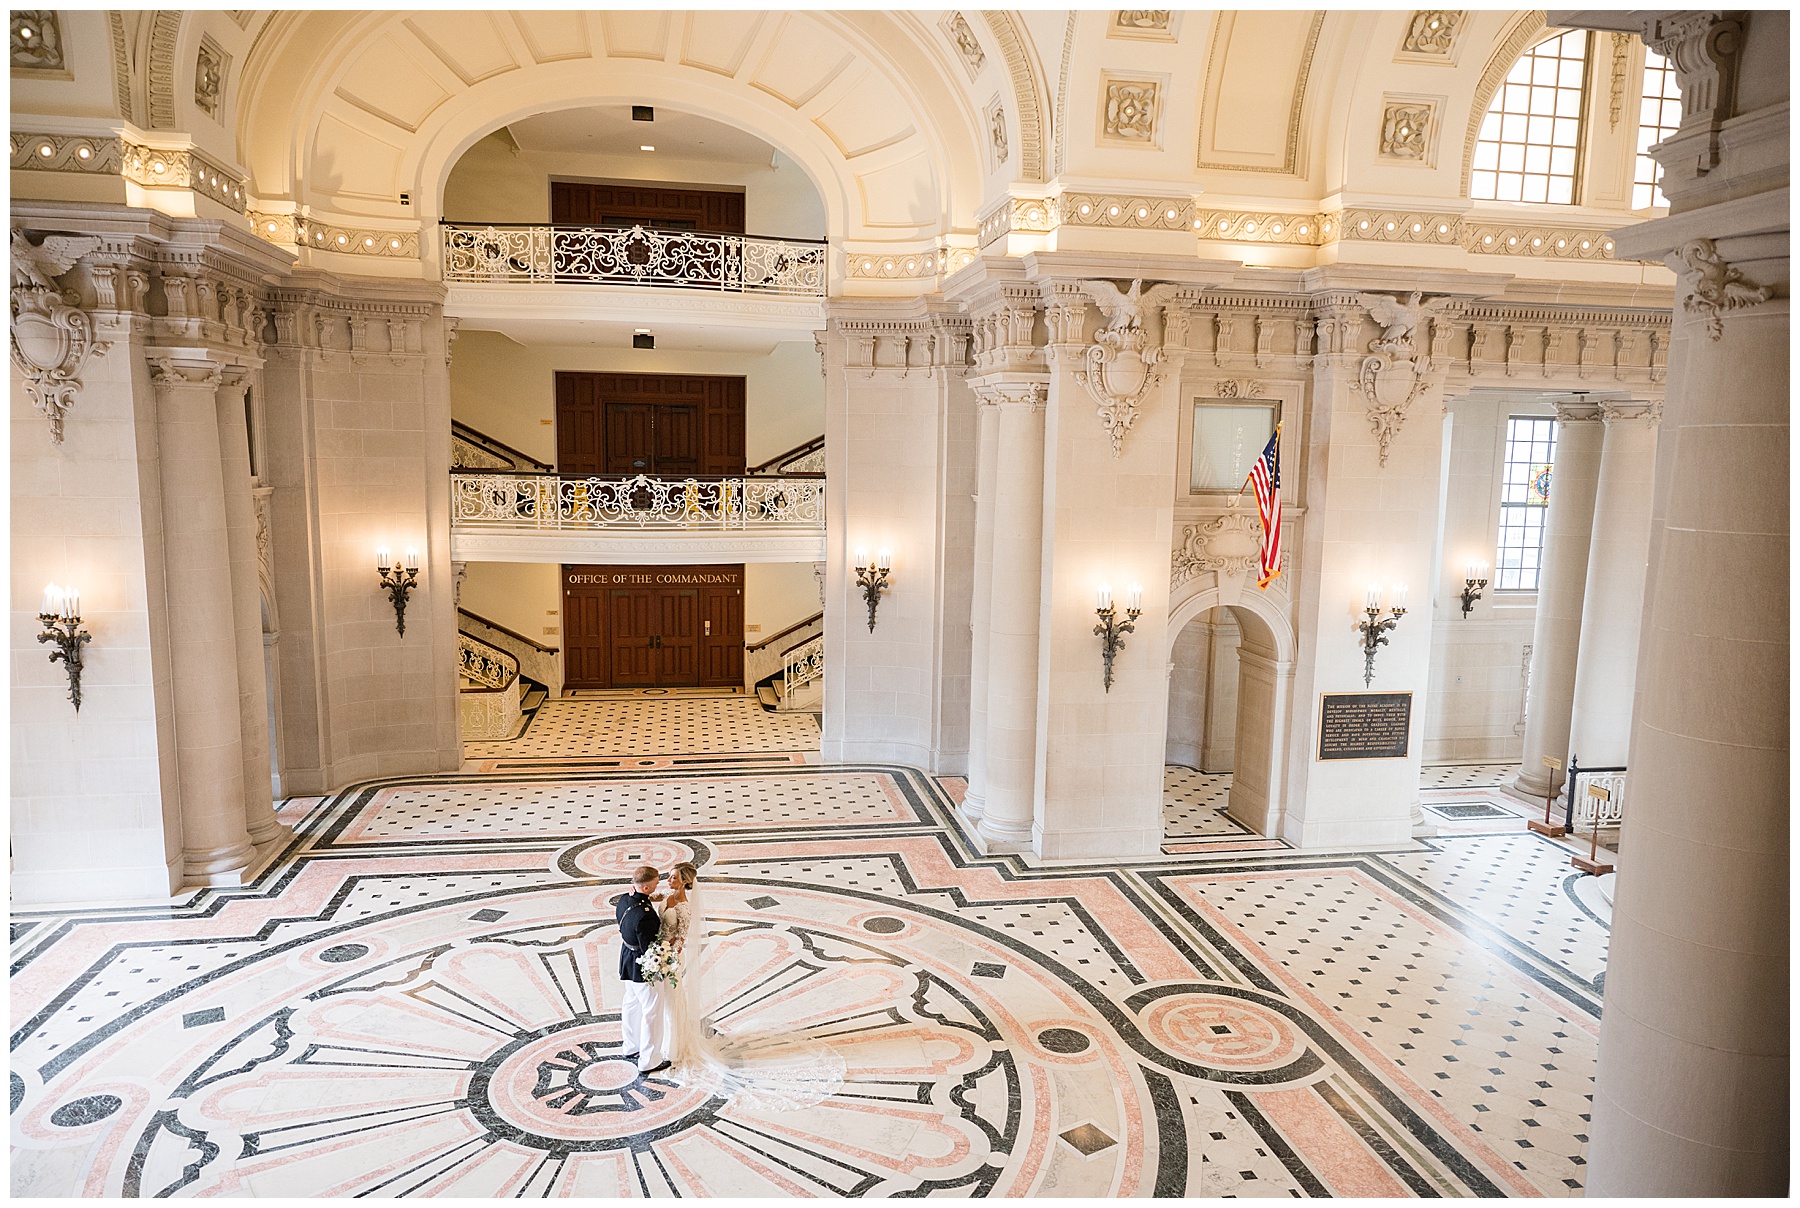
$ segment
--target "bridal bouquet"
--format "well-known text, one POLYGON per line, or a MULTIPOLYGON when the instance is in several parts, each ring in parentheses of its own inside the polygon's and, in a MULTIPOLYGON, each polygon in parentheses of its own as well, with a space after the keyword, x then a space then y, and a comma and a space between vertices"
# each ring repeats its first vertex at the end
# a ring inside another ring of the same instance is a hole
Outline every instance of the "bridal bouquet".
POLYGON ((682 972, 679 951, 660 941, 656 941, 637 960, 646 982, 651 984, 666 982, 672 987, 679 985, 682 972))

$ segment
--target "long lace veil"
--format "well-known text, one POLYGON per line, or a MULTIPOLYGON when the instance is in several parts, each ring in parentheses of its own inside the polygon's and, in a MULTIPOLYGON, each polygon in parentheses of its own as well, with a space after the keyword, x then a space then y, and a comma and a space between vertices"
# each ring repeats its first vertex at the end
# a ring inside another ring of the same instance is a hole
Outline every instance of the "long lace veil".
POLYGON ((845 1063, 830 1047, 798 1033, 716 1033, 713 1016, 734 981, 725 965, 730 957, 729 947, 722 949, 712 932, 729 928, 708 910, 707 895, 697 883, 689 888, 690 916, 686 959, 687 971, 680 986, 685 993, 699 1068, 695 1072, 698 1080, 716 1092, 751 1106, 774 1110, 797 1110, 812 1106, 837 1091, 843 1083, 845 1063))

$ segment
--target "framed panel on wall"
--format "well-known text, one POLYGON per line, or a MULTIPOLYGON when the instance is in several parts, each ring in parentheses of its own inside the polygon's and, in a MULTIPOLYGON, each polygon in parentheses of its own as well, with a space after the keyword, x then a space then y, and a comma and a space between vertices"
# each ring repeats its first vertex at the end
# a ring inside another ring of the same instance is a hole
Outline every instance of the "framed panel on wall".
POLYGON ((1190 493, 1212 492, 1233 493, 1241 491, 1252 466, 1261 454, 1280 419, 1282 402, 1272 399, 1195 398, 1192 405, 1190 493))

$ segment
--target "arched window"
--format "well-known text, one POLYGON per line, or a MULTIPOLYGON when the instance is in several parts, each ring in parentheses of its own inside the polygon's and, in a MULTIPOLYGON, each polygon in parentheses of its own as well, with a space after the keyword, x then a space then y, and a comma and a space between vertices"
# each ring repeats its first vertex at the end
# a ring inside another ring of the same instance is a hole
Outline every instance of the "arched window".
POLYGON ((1649 149, 1674 133, 1680 124, 1682 112, 1680 91, 1672 62, 1653 50, 1647 51, 1639 121, 1632 204, 1634 209, 1668 205, 1660 187, 1661 167, 1649 153, 1649 149))
POLYGON ((1474 154, 1471 176, 1471 195, 1474 199, 1574 204, 1589 38, 1586 31, 1572 31, 1543 40, 1525 53, 1511 69, 1483 120, 1474 154))

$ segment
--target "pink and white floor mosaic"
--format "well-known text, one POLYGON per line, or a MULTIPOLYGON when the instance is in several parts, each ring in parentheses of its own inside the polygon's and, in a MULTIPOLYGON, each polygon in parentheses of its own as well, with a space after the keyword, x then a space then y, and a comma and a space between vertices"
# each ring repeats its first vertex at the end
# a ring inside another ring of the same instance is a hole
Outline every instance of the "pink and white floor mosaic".
POLYGON ((906 768, 777 765, 714 771, 671 768, 384 781, 287 808, 299 825, 294 846, 252 887, 194 892, 170 908, 13 915, 12 1190, 15 1195, 499 1196, 804 1195, 1579 1195, 1606 934, 1568 887, 1565 852, 1526 833, 1448 835, 1393 854, 1218 851, 1111 869, 1043 870, 967 848, 941 785, 906 768), (798 1032, 839 1052, 848 1072, 838 1093, 800 1112, 761 1110, 643 1077, 620 1058, 613 897, 632 865, 694 859, 709 887, 714 957, 731 982, 716 1012, 732 1033, 798 1032))

